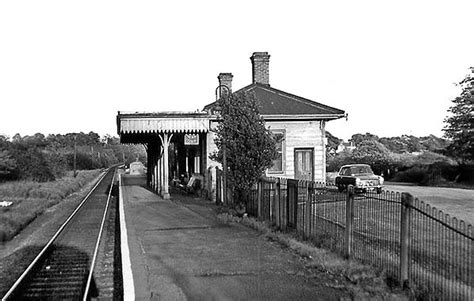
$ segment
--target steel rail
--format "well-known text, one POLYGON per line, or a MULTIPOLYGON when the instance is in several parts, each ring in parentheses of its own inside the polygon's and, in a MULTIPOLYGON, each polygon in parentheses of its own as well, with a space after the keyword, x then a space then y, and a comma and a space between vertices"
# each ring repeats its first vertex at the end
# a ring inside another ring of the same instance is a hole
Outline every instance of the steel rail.
POLYGON ((2 298, 2 301, 6 301, 14 292, 24 279, 29 273, 50 247, 66 226, 75 215, 80 209, 97 187, 102 181, 108 173, 114 166, 101 175, 100 179, 96 183, 83 200, 56 232, 53 236, 29 265, 12 286, 2 298))
POLYGON ((102 219, 101 224, 96 243, 93 255, 92 261, 90 266, 89 273, 86 284, 86 287, 84 292, 83 301, 87 301, 88 293, 89 291, 94 269, 96 262, 98 251, 105 222, 109 207, 111 195, 115 178, 115 172, 114 174, 111 183, 108 195, 107 202, 102 219))

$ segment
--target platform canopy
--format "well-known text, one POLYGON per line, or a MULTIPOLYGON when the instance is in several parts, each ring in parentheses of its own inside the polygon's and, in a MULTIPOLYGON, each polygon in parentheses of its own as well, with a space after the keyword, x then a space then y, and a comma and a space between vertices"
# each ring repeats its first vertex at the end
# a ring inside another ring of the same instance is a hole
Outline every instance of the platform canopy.
POLYGON ((119 112, 117 116, 117 131, 120 137, 122 143, 146 143, 154 136, 164 133, 205 133, 209 131, 210 123, 212 116, 205 112, 157 112, 153 113, 131 112, 119 112))

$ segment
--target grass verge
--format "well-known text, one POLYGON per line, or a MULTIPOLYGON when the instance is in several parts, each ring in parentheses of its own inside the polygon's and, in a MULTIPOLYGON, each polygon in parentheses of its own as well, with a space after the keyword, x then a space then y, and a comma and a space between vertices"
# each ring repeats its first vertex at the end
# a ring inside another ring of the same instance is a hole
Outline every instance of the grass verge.
POLYGON ((409 299, 402 291, 395 289, 391 289, 386 282, 387 278, 384 271, 377 270, 370 266, 362 264, 352 260, 347 260, 329 251, 317 247, 308 243, 300 241, 294 234, 277 232, 271 225, 266 222, 262 222, 250 217, 238 217, 228 213, 224 212, 218 214, 219 221, 226 224, 238 223, 254 229, 263 235, 266 239, 276 242, 298 254, 306 260, 305 264, 307 268, 314 270, 315 273, 324 273, 333 276, 345 279, 346 281, 343 285, 351 294, 355 300, 375 299, 380 300, 407 300, 409 299))
POLYGON ((90 182, 99 175, 100 170, 92 170, 90 171, 80 171, 75 178, 69 173, 63 177, 51 182, 40 183, 31 181, 20 181, 4 183, 0 185, 0 201, 8 201, 13 203, 10 207, 0 207, 0 242, 5 242, 10 240, 37 217, 47 210, 81 189, 84 185, 90 182))

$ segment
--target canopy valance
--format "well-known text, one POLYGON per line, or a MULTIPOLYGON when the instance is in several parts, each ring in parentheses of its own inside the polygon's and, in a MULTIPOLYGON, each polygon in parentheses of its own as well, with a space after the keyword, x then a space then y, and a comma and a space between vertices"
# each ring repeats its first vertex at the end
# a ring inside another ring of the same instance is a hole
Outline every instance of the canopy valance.
POLYGON ((210 115, 203 113, 144 113, 120 114, 120 111, 117 117, 117 126, 118 134, 131 134, 135 133, 139 134, 154 133, 194 133, 209 132, 209 125, 210 115))

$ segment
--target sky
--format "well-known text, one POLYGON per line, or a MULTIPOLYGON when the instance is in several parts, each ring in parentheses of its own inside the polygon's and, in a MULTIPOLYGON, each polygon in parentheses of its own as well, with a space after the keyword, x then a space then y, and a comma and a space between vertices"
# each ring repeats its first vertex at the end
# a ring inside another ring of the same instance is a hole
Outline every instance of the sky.
POLYGON ((326 129, 336 136, 346 140, 356 133, 370 133, 383 137, 406 135, 442 135, 443 121, 453 98, 460 94, 460 88, 453 85, 464 78, 474 64, 474 1, 365 1, 205 1, 64 1, 0 1, 0 133, 11 137, 17 133, 27 135, 94 131, 100 134, 117 134, 115 119, 118 111, 195 111, 214 101, 218 73, 232 72, 234 91, 251 83, 251 54, 257 51, 267 51, 270 55, 270 86, 346 111, 349 118, 327 122, 326 129))

